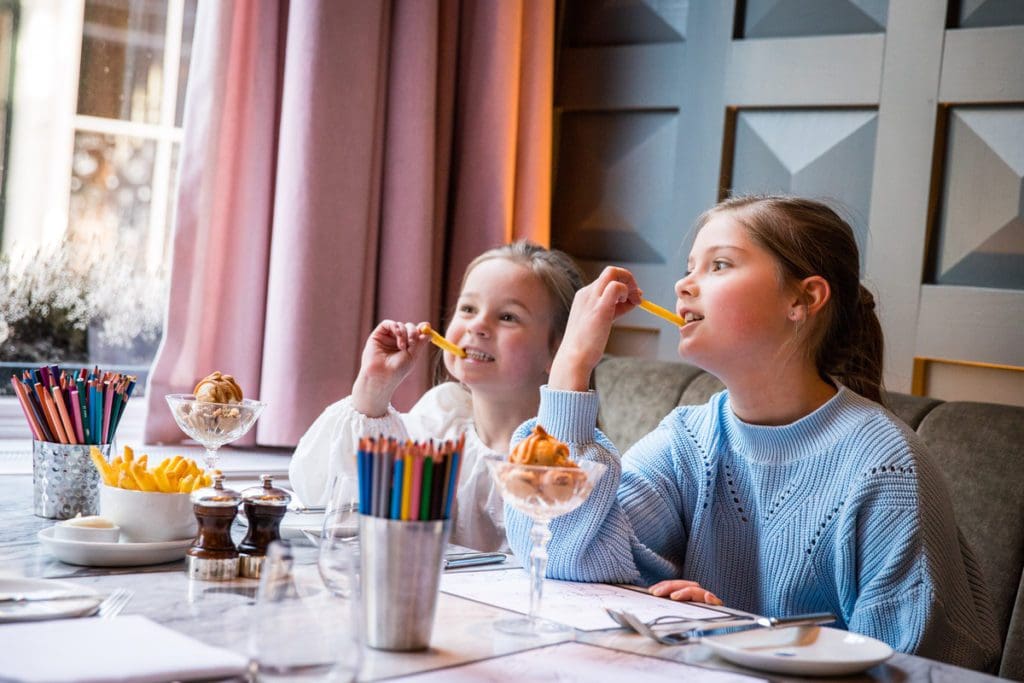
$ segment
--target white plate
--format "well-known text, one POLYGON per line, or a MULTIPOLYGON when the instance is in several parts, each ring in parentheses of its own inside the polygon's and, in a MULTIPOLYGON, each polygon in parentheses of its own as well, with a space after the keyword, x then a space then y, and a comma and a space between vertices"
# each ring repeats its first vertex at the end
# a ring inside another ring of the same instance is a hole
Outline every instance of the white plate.
POLYGON ((39 530, 37 536, 41 544, 59 560, 68 564, 90 566, 114 567, 159 564, 178 560, 184 557, 187 549, 193 542, 192 538, 164 542, 114 543, 74 541, 54 538, 53 527, 39 530))
POLYGON ((42 579, 14 578, 0 578, 0 595, 14 593, 22 594, 44 593, 49 597, 63 594, 96 596, 77 599, 12 603, 0 603, 0 623, 23 621, 32 621, 68 617, 85 616, 95 611, 103 597, 92 588, 68 582, 42 579))
POLYGON ((886 660, 893 654, 892 648, 881 641, 865 636, 834 628, 812 626, 753 630, 706 638, 702 642, 708 646, 721 658, 750 668, 777 673, 829 676, 850 674, 862 671, 886 660))

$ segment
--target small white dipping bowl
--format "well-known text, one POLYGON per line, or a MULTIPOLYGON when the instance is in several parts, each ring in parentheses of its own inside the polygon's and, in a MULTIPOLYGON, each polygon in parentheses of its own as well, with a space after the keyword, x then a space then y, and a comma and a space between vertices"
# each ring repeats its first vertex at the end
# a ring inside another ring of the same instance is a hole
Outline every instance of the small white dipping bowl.
POLYGON ((84 542, 117 543, 120 533, 120 528, 109 519, 98 516, 80 516, 56 523, 53 532, 55 538, 64 540, 84 542))
POLYGON ((167 493, 135 491, 102 485, 100 489, 100 514, 120 526, 122 540, 128 542, 164 542, 194 537, 197 531, 197 522, 193 510, 190 493, 167 493))

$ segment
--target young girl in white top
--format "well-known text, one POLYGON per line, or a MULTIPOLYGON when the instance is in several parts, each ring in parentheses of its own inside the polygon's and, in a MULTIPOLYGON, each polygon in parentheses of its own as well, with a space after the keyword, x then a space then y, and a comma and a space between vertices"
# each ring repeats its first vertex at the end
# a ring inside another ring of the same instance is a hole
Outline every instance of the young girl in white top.
POLYGON ((307 505, 325 504, 331 483, 341 474, 351 477, 356 465, 354 455, 360 437, 382 435, 402 440, 454 440, 465 431, 466 441, 457 493, 451 542, 484 551, 506 548, 501 497, 494 488, 483 458, 490 454, 508 454, 511 434, 520 423, 537 413, 540 385, 544 383, 564 329, 575 292, 582 286, 582 273, 567 255, 522 241, 485 252, 470 263, 464 274, 454 316, 444 336, 467 352, 464 359, 445 351, 442 362, 451 379, 429 390, 406 415, 389 405, 394 392, 410 372, 416 359, 430 347, 429 338, 410 322, 381 321, 367 340, 352 395, 328 407, 300 440, 289 468, 290 481, 298 497, 307 505))
MULTIPOLYGON (((999 648, 987 590, 978 564, 957 528, 944 478, 916 434, 881 407, 882 335, 871 294, 860 284, 858 252, 851 228, 832 210, 816 201, 790 197, 747 197, 728 200, 702 215, 684 277, 676 283, 677 313, 687 321, 679 331, 679 356, 718 376, 727 388, 704 405, 679 407, 622 457, 595 427, 598 396, 588 390, 589 377, 603 351, 613 320, 639 304, 641 291, 629 270, 610 268, 577 295, 541 401, 537 423, 569 445, 574 457, 606 463, 608 469, 582 507, 552 522, 548 575, 563 580, 649 583, 655 595, 718 603, 769 616, 833 612, 838 626, 881 639, 897 649, 976 668, 988 667, 999 648)), ((522 558, 529 551, 529 518, 506 509, 510 544, 522 558)), ((522 439, 533 425, 528 422, 515 435, 522 439)))

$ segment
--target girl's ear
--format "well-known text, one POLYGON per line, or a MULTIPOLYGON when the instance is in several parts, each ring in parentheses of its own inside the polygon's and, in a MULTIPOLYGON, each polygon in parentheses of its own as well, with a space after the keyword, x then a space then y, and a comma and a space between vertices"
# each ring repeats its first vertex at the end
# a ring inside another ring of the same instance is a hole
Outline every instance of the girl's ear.
POLYGON ((803 323, 807 318, 815 316, 825 305, 831 297, 831 291, 827 280, 820 276, 814 275, 803 279, 797 287, 797 296, 792 305, 788 316, 790 320, 803 323))
POLYGON ((811 275, 810 278, 804 278, 796 288, 795 296, 787 316, 795 323, 805 323, 809 317, 816 315, 831 297, 831 290, 828 286, 828 282, 820 275, 811 275))

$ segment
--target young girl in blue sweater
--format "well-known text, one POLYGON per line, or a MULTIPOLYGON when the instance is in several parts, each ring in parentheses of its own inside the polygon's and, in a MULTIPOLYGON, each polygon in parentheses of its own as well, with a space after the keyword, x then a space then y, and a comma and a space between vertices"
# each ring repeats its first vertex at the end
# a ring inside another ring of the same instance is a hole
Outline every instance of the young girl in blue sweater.
MULTIPOLYGON (((944 479, 915 434, 881 406, 882 335, 871 294, 859 283, 859 254, 850 227, 833 211, 819 202, 789 197, 742 197, 725 201, 702 215, 684 277, 676 283, 677 311, 687 322, 679 331, 679 356, 719 377, 727 388, 704 405, 679 407, 621 457, 596 426, 598 396, 588 389, 591 373, 603 353, 613 321, 639 304, 641 291, 629 270, 611 267, 576 295, 566 331, 542 393, 537 423, 570 446, 574 458, 601 461, 608 469, 583 507, 553 522, 547 576, 557 579, 650 584, 655 595, 727 605, 770 616, 822 611, 837 614, 837 626, 883 640, 896 649, 974 668, 989 667, 999 650, 988 594, 975 559, 958 531, 944 479)), ((507 531, 512 548, 522 558, 529 554, 529 519, 506 506, 507 531)), ((514 442, 526 436, 534 420, 517 429, 514 442)))

